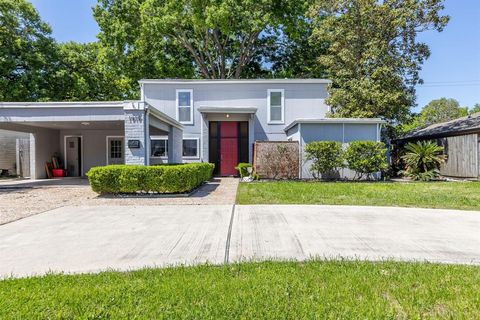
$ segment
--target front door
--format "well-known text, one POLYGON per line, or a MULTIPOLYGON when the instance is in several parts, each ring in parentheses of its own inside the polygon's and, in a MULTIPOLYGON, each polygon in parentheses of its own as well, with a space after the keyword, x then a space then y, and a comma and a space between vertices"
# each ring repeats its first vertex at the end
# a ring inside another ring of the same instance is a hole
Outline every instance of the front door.
POLYGON ((225 176, 236 175, 237 173, 235 168, 238 163, 238 122, 220 122, 220 175, 225 176))
POLYGON ((214 174, 223 176, 238 175, 238 172, 234 169, 239 162, 248 162, 249 156, 249 138, 248 121, 234 122, 235 121, 225 122, 209 121, 209 141, 208 145, 209 153, 209 162, 216 164, 214 174))
POLYGON ((120 164, 124 164, 124 138, 122 137, 108 137, 107 140, 107 165, 120 164))
POLYGON ((78 177, 82 175, 81 168, 81 137, 66 137, 65 145, 66 151, 66 157, 65 161, 66 165, 67 175, 71 177, 78 177))

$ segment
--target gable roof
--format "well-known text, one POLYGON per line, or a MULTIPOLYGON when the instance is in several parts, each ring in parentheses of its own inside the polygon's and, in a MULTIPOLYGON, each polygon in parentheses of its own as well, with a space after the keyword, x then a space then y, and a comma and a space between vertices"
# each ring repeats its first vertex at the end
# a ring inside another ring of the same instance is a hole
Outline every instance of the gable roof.
POLYGON ((480 131, 480 112, 471 115, 449 121, 441 123, 435 124, 425 127, 416 129, 408 133, 402 137, 397 140, 431 139, 473 132, 480 131))

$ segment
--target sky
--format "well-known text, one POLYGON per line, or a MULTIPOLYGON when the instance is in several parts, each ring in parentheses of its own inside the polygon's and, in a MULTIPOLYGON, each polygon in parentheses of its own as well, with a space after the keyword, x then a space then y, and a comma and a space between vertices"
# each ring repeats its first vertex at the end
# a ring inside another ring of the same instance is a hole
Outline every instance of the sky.
MULTIPOLYGON (((443 13, 449 15, 451 19, 444 31, 440 33, 429 31, 420 35, 418 39, 430 46, 431 56, 424 64, 421 77, 426 84, 417 86, 417 111, 431 100, 443 97, 457 99, 462 106, 472 107, 476 103, 480 103, 480 0, 445 0, 445 9, 443 13)), ((55 39, 60 42, 72 41, 83 42, 95 41, 99 29, 92 15, 92 7, 96 4, 96 0, 30 0, 40 14, 43 20, 50 24, 55 39)))

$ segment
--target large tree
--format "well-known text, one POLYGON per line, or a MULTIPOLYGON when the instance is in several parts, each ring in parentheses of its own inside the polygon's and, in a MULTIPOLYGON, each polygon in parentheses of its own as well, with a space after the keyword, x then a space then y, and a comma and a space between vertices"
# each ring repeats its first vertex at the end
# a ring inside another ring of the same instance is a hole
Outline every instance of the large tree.
POLYGON ((38 13, 30 3, 24 0, 0 0, 0 100, 7 101, 29 101, 47 99, 49 95, 48 86, 48 75, 55 62, 56 56, 55 43, 51 36, 51 28, 39 18, 38 13))
POLYGON ((122 1, 100 0, 93 12, 101 29, 100 39, 103 46, 110 48, 117 63, 125 64, 126 68, 133 64, 137 70, 131 77, 143 76, 150 73, 152 77, 186 77, 193 76, 211 79, 270 76, 272 68, 271 59, 280 70, 280 64, 285 65, 285 60, 271 58, 278 52, 287 50, 282 45, 293 41, 294 29, 302 21, 306 21, 304 16, 308 0, 286 0, 282 1, 270 0, 126 0, 122 1))
POLYGON ((323 43, 330 43, 326 54, 319 57, 319 62, 325 66, 333 82, 327 102, 332 106, 332 115, 339 117, 383 117, 390 120, 402 121, 407 116, 415 100, 415 85, 421 82, 419 75, 422 64, 430 55, 428 46, 417 39, 418 34, 430 29, 442 31, 449 18, 440 14, 443 7, 442 0, 386 0, 382 1, 372 0, 319 0, 312 8, 311 17, 320 20, 314 32, 314 38, 323 43))
POLYGON ((57 61, 54 69, 50 72, 48 82, 50 94, 48 99, 63 101, 80 101, 91 100, 98 101, 123 99, 127 97, 125 87, 120 84, 115 76, 101 60, 99 44, 95 42, 85 44, 72 42, 57 44, 57 61))
POLYGON ((405 133, 418 128, 425 127, 429 125, 448 121, 468 115, 469 113, 468 107, 461 107, 458 101, 454 99, 441 98, 430 101, 427 105, 424 106, 419 114, 413 114, 408 121, 405 121, 399 128, 399 133, 405 133))

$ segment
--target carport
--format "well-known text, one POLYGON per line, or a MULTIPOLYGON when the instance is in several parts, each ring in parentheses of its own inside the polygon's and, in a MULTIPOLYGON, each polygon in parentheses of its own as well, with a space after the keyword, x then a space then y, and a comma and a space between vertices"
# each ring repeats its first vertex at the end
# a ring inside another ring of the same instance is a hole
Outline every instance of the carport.
POLYGON ((150 135, 165 136, 168 143, 168 156, 165 161, 169 163, 181 162, 182 142, 182 125, 172 118, 140 101, 116 101, 112 102, 47 102, 43 103, 15 102, 0 103, 0 129, 26 133, 30 133, 30 159, 31 177, 37 179, 46 177, 45 163, 51 161, 54 156, 59 159, 69 176, 83 176, 91 167, 112 164, 135 164, 146 165, 150 164, 150 135))

